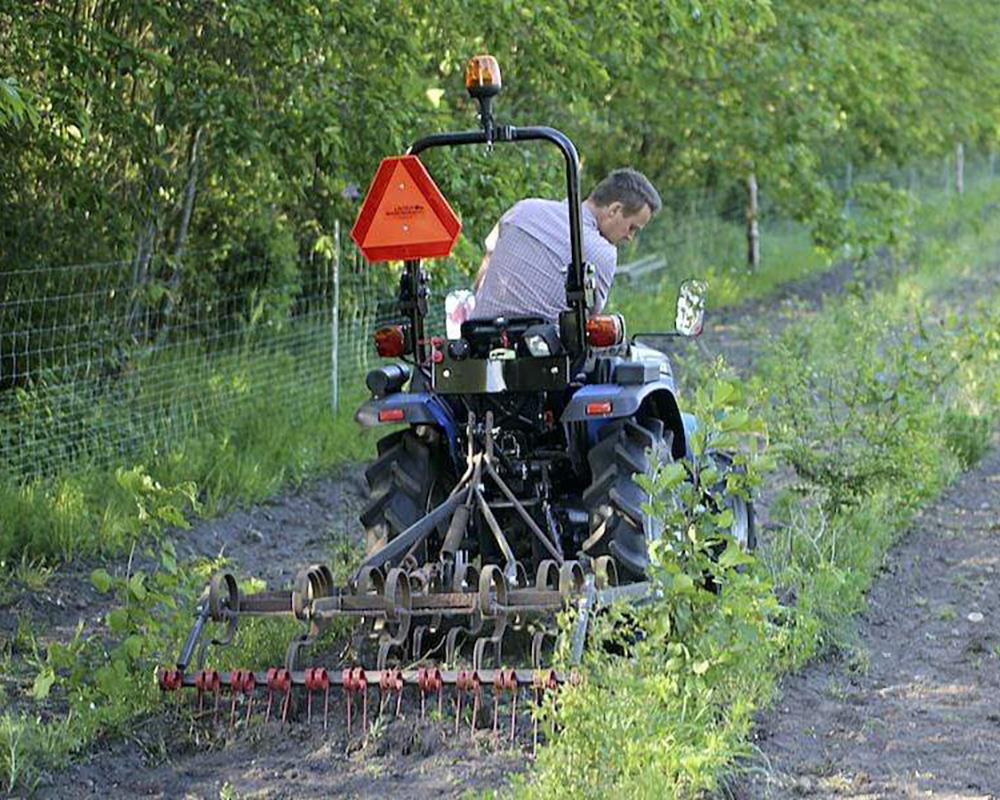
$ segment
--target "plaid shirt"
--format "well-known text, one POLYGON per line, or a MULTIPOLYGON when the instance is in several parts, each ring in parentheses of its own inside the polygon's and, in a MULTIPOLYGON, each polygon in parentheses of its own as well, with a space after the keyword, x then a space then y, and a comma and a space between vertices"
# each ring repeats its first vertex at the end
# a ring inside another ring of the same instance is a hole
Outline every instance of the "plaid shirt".
MULTIPOLYGON (((567 202, 533 198, 520 201, 504 214, 499 223, 499 234, 484 277, 477 293, 473 319, 494 319, 498 317, 523 317, 538 316, 555 323, 560 312, 567 309, 565 288, 567 272, 571 259, 567 202)), ((594 313, 599 313, 605 304, 613 281, 617 260, 617 249, 600 234, 594 214, 585 206, 581 206, 583 259, 595 267, 596 287, 594 313)))

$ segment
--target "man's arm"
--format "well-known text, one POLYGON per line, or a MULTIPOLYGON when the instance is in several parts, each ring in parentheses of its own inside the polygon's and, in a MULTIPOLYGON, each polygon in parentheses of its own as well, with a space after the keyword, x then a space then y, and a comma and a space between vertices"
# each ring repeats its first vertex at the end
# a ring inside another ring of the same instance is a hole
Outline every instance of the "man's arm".
POLYGON ((495 249, 497 240, 499 236, 499 227, 500 223, 498 222, 487 236, 484 241, 485 252, 475 279, 474 286, 474 291, 479 291, 486 274, 492 254, 495 249))

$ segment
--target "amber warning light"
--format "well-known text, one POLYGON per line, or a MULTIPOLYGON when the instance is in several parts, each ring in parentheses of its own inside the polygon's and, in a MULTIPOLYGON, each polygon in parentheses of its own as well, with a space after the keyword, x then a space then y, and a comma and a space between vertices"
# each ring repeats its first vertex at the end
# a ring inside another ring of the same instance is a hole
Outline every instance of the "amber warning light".
POLYGON ((500 92, 502 84, 499 65, 495 57, 488 55, 478 55, 471 58, 467 64, 465 75, 465 85, 471 97, 491 96, 500 92))

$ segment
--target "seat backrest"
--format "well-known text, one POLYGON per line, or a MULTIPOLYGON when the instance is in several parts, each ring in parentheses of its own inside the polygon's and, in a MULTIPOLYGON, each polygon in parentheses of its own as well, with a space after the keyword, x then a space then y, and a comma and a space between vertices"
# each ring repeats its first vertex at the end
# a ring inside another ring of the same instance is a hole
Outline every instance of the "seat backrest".
POLYGON ((504 346, 504 334, 506 334, 506 346, 520 350, 521 339, 525 331, 534 325, 545 324, 545 319, 538 317, 525 317, 509 318, 502 317, 493 319, 474 319, 463 322, 461 326, 461 336, 469 343, 472 357, 486 358, 491 350, 504 346))

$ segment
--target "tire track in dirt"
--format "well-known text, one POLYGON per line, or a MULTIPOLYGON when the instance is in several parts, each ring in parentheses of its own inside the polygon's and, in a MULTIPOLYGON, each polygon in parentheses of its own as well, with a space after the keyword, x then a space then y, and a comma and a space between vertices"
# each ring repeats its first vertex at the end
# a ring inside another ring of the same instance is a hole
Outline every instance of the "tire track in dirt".
POLYGON ((817 662, 782 682, 782 698, 760 721, 755 735, 762 755, 753 775, 736 793, 739 798, 851 798, 855 800, 888 800, 894 798, 994 800, 1000 796, 1000 484, 1000 436, 995 436, 993 446, 981 462, 919 513, 907 537, 887 555, 880 578, 874 584, 859 629, 860 646, 852 657, 817 662))

